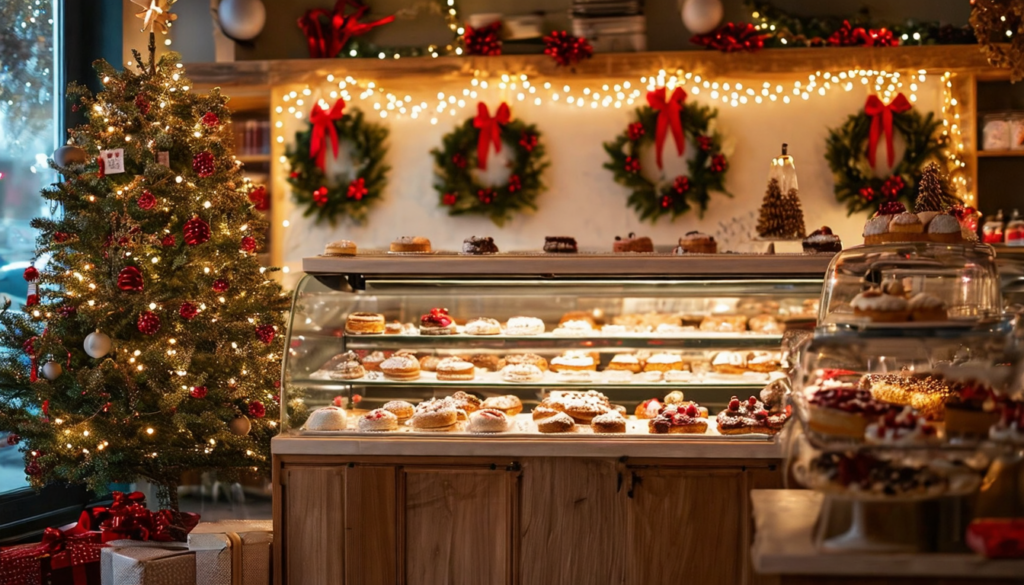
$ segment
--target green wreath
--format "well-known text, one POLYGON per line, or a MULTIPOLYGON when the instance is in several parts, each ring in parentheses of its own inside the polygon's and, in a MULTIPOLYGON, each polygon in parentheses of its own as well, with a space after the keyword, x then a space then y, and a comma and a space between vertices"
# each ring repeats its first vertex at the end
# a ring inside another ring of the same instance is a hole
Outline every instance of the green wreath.
POLYGON ((485 106, 480 103, 478 116, 468 120, 443 137, 441 148, 432 149, 437 180, 433 185, 439 196, 439 205, 447 208, 449 215, 479 214, 486 216, 499 227, 512 218, 515 213, 527 210, 537 211, 536 199, 544 188, 542 173, 549 165, 545 158, 545 149, 536 126, 517 120, 510 119, 507 106, 503 103, 495 118, 504 114, 506 121, 495 126, 501 143, 507 148, 511 147, 514 155, 509 163, 510 175, 506 183, 499 186, 486 186, 473 179, 471 170, 479 166, 478 147, 481 143, 481 129, 474 124, 482 115, 490 119, 485 106))
MULTIPOLYGON (((906 111, 892 113, 892 132, 899 132, 905 139, 906 149, 903 157, 894 168, 891 176, 887 178, 876 177, 867 157, 867 149, 873 118, 864 111, 850 116, 841 127, 829 130, 826 148, 826 159, 834 176, 836 199, 846 205, 848 216, 865 211, 873 213, 882 204, 888 201, 901 200, 909 209, 916 199, 922 168, 929 159, 941 159, 946 139, 935 135, 941 124, 930 111, 925 116, 911 108, 906 111)), ((879 140, 885 141, 884 133, 879 140)), ((878 150, 885 151, 884 145, 878 150)))
POLYGON ((696 205, 702 218, 707 208, 713 190, 731 198, 724 185, 728 163, 721 151, 722 138, 718 131, 711 131, 711 121, 717 117, 717 110, 704 105, 686 105, 679 112, 684 136, 697 145, 697 153, 688 163, 688 175, 677 176, 671 181, 652 182, 640 174, 639 154, 642 147, 653 142, 660 112, 648 105, 635 110, 637 121, 632 123, 613 141, 604 143, 604 149, 612 159, 603 166, 613 172, 615 181, 631 189, 627 205, 638 213, 641 220, 650 219, 653 224, 664 215, 671 215, 671 221, 688 212, 696 205))
MULTIPOLYGON (((356 171, 354 177, 347 171, 329 178, 311 153, 311 144, 314 138, 316 112, 327 114, 315 106, 306 128, 296 133, 296 142, 285 151, 291 169, 288 178, 295 202, 304 209, 303 216, 315 215, 317 224, 325 220, 334 226, 340 218, 347 217, 357 223, 365 222, 372 205, 381 198, 390 167, 383 162, 387 151, 386 140, 390 131, 385 126, 366 121, 362 112, 356 108, 348 111, 330 121, 337 135, 339 149, 344 142, 352 145, 352 163, 356 171)), ((330 151, 333 147, 330 137, 324 137, 323 150, 330 151)))

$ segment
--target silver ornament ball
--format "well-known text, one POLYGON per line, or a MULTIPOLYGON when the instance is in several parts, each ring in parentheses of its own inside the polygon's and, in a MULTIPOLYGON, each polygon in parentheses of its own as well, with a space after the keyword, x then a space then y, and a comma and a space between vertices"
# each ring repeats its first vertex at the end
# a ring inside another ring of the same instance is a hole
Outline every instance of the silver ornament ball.
POLYGON ((264 26, 266 18, 266 9, 260 0, 222 0, 218 7, 218 17, 223 31, 232 38, 238 40, 250 40, 259 35, 264 26))
POLYGON ((43 377, 50 381, 57 379, 63 372, 62 366, 57 362, 50 360, 45 363, 42 368, 42 373, 43 377))
POLYGON ((87 336, 84 342, 84 350, 89 356, 96 359, 101 358, 108 354, 111 350, 112 346, 112 341, 110 337, 101 331, 97 330, 87 336))
POLYGON ((66 167, 72 164, 82 164, 86 162, 87 155, 85 150, 75 145, 65 145, 60 147, 54 152, 53 157, 54 162, 59 166, 66 167))
POLYGON ((251 421, 245 416, 239 416, 230 421, 228 425, 231 432, 236 435, 243 436, 249 434, 251 427, 251 421))

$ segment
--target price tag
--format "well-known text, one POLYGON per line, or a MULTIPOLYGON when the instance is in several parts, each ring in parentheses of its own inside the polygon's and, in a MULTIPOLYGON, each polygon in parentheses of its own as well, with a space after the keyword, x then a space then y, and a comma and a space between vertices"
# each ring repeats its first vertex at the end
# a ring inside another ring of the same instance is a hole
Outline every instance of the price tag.
POLYGON ((103 158, 104 168, 104 174, 109 175, 123 173, 125 172, 124 163, 124 149, 114 149, 110 150, 101 151, 99 155, 103 158))
POLYGON ((34 295, 38 293, 38 284, 35 282, 30 282, 28 285, 27 297, 28 296, 34 295))
POLYGON ((157 153, 157 163, 164 166, 169 168, 169 151, 161 151, 157 153))

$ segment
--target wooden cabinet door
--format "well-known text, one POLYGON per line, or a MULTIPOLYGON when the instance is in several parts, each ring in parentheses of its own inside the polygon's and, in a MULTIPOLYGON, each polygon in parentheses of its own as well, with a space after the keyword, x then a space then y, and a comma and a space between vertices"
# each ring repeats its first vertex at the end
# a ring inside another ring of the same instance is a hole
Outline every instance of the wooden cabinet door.
POLYGON ((335 585, 343 583, 344 575, 344 508, 345 468, 341 466, 287 466, 283 472, 281 494, 283 558, 283 578, 286 585, 335 585))
POLYGON ((345 585, 396 585, 398 572, 397 519, 396 466, 357 465, 346 469, 345 512, 345 585))
POLYGON ((627 583, 631 585, 648 585, 654 583, 671 583, 681 585, 735 585, 743 582, 743 560, 748 554, 745 540, 744 513, 746 493, 743 471, 739 469, 663 469, 631 469, 627 538, 627 583))
POLYGON ((404 543, 403 550, 405 583, 409 585, 506 585, 510 583, 513 553, 512 532, 515 504, 515 473, 502 468, 476 467, 429 468, 405 467, 403 471, 405 497, 404 506, 404 543))
POLYGON ((524 459, 522 466, 522 506, 519 525, 521 547, 520 566, 520 585, 556 585, 575 584, 598 585, 620 585, 624 582, 625 560, 625 488, 621 485, 618 465, 615 460, 576 458, 524 459))

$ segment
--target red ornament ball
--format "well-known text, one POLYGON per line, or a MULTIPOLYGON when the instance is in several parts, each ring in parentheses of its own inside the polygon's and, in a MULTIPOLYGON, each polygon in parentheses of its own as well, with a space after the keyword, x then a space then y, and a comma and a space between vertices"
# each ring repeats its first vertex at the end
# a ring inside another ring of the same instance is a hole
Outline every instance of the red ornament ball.
POLYGON ((208 393, 207 387, 203 386, 195 386, 191 388, 189 393, 191 398, 197 399, 201 399, 206 397, 208 393))
POLYGON ((255 328, 255 334, 258 339, 264 343, 269 345, 275 337, 276 333, 274 326, 270 325, 262 325, 255 328))
POLYGON ((39 301, 39 294, 29 294, 26 299, 25 305, 30 307, 38 305, 39 301))
POLYGON ((633 122, 628 127, 628 137, 631 142, 636 142, 645 135, 645 130, 641 122, 633 122))
POLYGON ((139 94, 134 98, 134 103, 137 108, 142 115, 148 115, 151 106, 145 94, 139 94))
POLYGON ((29 282, 36 281, 39 277, 39 273, 37 269, 33 266, 29 266, 24 270, 23 275, 24 279, 29 282))
POLYGON ((521 190, 522 188, 521 178, 516 174, 512 174, 509 178, 507 189, 508 189, 509 193, 514 193, 521 190))
POLYGON ((203 124, 208 127, 216 127, 220 125, 220 121, 218 116, 213 112, 207 112, 201 119, 203 124))
POLYGON ((258 245, 255 239, 249 236, 246 236, 241 239, 240 245, 240 249, 245 252, 249 253, 256 252, 258 245))
POLYGON ((690 182, 688 177, 680 175, 675 178, 673 184, 673 190, 679 194, 683 194, 690 189, 690 182))
POLYGON ((148 190, 144 190, 143 192, 137 200, 137 204, 140 209, 144 210, 148 210, 153 208, 156 204, 156 199, 154 195, 148 190))
POLYGON ((16 445, 20 440, 20 436, 15 433, 9 433, 6 439, 6 443, 11 446, 16 445))
POLYGON ((313 192, 313 198, 314 202, 317 206, 322 207, 327 204, 328 200, 328 189, 324 186, 322 186, 313 192))
POLYGON ((256 209, 262 211, 269 209, 270 204, 266 188, 265 186, 261 185, 251 190, 248 194, 249 201, 253 203, 256 209))
POLYGON ((140 270, 134 266, 127 266, 118 273, 117 285, 120 290, 128 292, 139 292, 143 290, 144 286, 144 280, 140 270))
POLYGON ((204 178, 212 176, 215 170, 215 157, 210 151, 204 151, 194 155, 192 166, 194 172, 200 177, 204 178))
POLYGON ((179 316, 189 322, 192 319, 197 315, 199 311, 197 307, 193 304, 189 302, 183 302, 179 309, 179 316))
POLYGON ((54 232, 54 243, 63 243, 67 241, 70 237, 70 235, 64 232, 54 232))
POLYGON ((364 196, 368 194, 368 190, 365 185, 365 180, 360 177, 350 183, 347 188, 346 197, 357 201, 361 200, 364 196))
POLYGON ((248 404, 247 408, 249 416, 256 418, 263 418, 266 414, 266 410, 264 405, 259 401, 253 401, 248 404))
POLYGON ((457 201, 457 194, 453 193, 445 193, 442 198, 442 204, 449 206, 453 206, 457 201))
POLYGON ((165 247, 171 247, 176 244, 176 240, 174 234, 167 234, 161 241, 161 245, 165 247))
POLYGON ((33 461, 26 465, 24 472, 29 476, 39 476, 42 472, 42 468, 37 462, 33 461))
POLYGON ((146 335, 152 335, 158 332, 160 328, 160 319, 156 314, 150 311, 145 311, 140 314, 137 323, 137 329, 142 333, 146 335))
POLYGON ((213 290, 218 293, 223 293, 227 291, 230 287, 228 281, 223 279, 218 279, 213 282, 212 287, 213 290))
POLYGON ((210 226, 202 219, 196 216, 186 222, 183 227, 184 237, 185 243, 190 246, 194 246, 202 244, 210 240, 211 234, 210 226))

